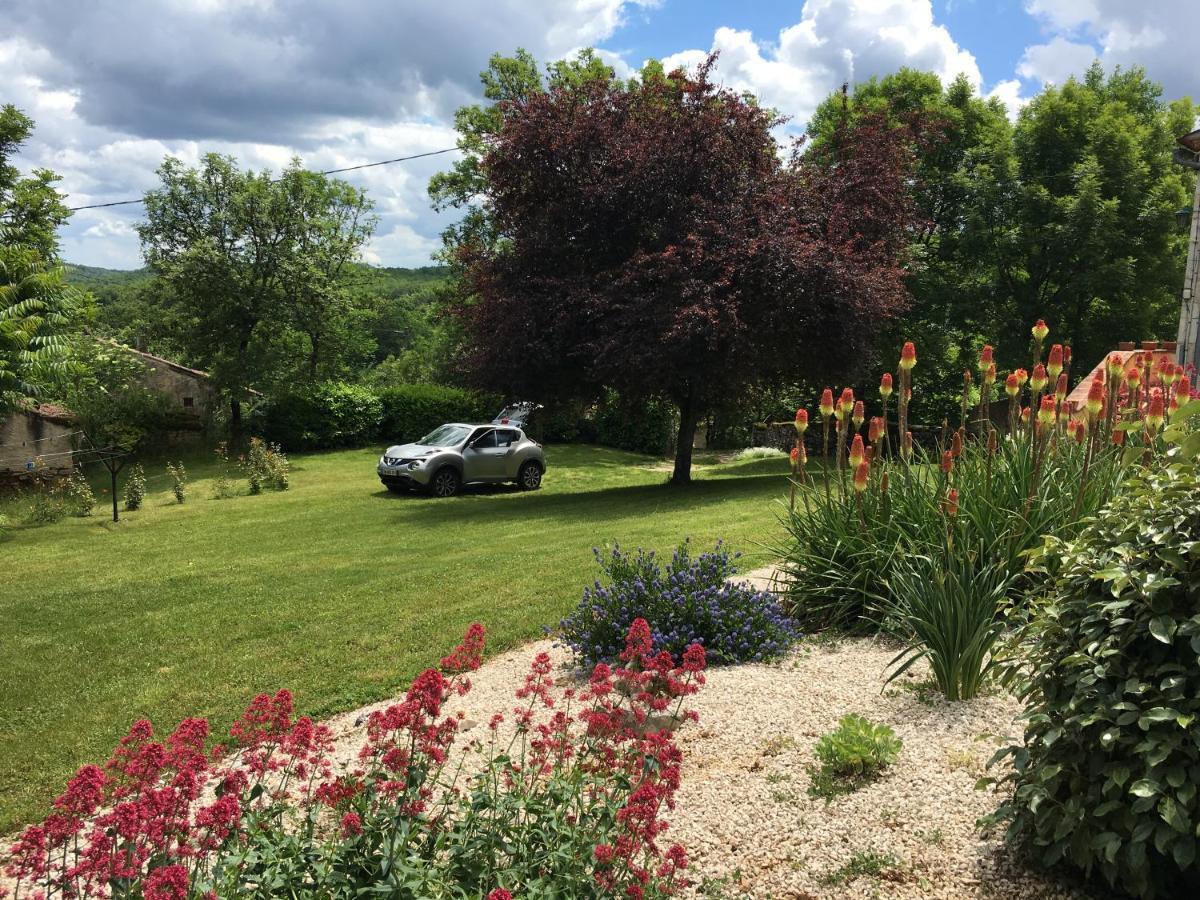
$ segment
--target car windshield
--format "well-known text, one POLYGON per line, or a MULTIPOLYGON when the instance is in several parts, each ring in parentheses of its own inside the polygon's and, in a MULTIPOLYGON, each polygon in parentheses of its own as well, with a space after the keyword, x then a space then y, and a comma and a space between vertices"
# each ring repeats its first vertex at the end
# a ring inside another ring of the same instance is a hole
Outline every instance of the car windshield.
POLYGON ((441 447, 447 447, 455 445, 465 440, 471 430, 469 427, 454 425, 443 425, 420 439, 417 443, 428 446, 441 447))

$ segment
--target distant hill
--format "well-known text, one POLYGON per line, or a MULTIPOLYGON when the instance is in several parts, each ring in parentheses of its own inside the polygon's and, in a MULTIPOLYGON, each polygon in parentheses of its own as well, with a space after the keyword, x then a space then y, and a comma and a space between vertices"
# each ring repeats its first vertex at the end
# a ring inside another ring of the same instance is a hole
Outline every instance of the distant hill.
MULTIPOLYGON (((448 268, 443 266, 430 266, 413 268, 393 267, 378 267, 359 264, 350 267, 349 278, 357 283, 369 285, 386 295, 398 296, 441 283, 449 274, 448 268)), ((128 270, 104 268, 65 263, 68 279, 71 283, 102 295, 111 295, 112 291, 148 282, 154 278, 147 268, 128 270)))
POLYGON ((69 281, 77 286, 89 289, 100 287, 127 285, 149 280, 153 277, 149 271, 144 268, 132 270, 112 269, 66 263, 65 267, 69 281))

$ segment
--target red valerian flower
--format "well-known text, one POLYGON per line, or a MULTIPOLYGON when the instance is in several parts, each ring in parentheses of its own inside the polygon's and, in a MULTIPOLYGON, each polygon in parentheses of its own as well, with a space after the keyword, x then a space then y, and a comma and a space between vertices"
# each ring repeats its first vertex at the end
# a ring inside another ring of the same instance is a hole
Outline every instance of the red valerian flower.
POLYGON ((796 410, 795 423, 796 430, 801 436, 805 433, 808 427, 809 421, 809 416, 806 409, 801 408, 796 410))
POLYGON ((362 834, 362 822, 360 816, 354 812, 348 812, 340 819, 340 829, 343 836, 350 837, 362 834))
POLYGON ((886 400, 893 394, 893 376, 889 373, 884 373, 881 377, 879 392, 882 397, 886 400))
POLYGON ((917 357, 914 342, 908 341, 903 346, 899 366, 904 371, 911 371, 915 366, 917 362, 917 357))
POLYGON ((512 900, 512 894, 507 889, 501 888, 496 888, 487 895, 487 900, 512 900))
POLYGON ((469 626, 461 643, 454 648, 448 656, 442 658, 440 664, 443 671, 448 674, 456 674, 477 670, 481 664, 485 641, 485 629, 481 623, 476 622, 469 626))
POLYGON ((832 390, 826 387, 822 393, 819 405, 820 412, 824 418, 828 419, 834 412, 834 404, 832 390))
POLYGON ((1030 329, 1033 336, 1039 343, 1044 341, 1050 330, 1043 319, 1038 319, 1035 325, 1030 329))
POLYGON ((144 900, 186 900, 188 895, 189 881, 188 871, 184 865, 176 863, 171 865, 163 866, 152 871, 145 880, 143 888, 143 894, 144 900))

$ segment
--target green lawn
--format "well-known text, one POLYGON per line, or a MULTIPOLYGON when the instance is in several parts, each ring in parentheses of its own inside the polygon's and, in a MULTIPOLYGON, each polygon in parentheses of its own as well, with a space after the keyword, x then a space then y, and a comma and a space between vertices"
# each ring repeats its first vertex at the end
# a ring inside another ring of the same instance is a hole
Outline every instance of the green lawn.
POLYGON ((147 716, 165 729, 187 714, 206 715, 222 730, 255 693, 289 687, 303 712, 320 716, 392 695, 453 645, 469 621, 486 623, 491 653, 537 636, 570 609, 595 573, 591 547, 614 541, 666 551, 685 536, 704 546, 721 537, 745 553, 746 568, 767 561, 764 544, 778 536, 777 502, 785 496, 787 461, 779 459, 696 467, 697 483, 682 489, 667 487, 662 465, 645 457, 590 447, 549 447, 549 471, 542 491, 524 494, 506 486, 474 490, 451 500, 389 495, 374 478, 375 451, 363 450, 294 457, 290 492, 210 500, 215 467, 206 460, 193 463, 188 503, 176 506, 160 466, 150 468, 148 504, 115 525, 106 517, 108 497, 98 491, 96 516, 38 528, 16 528, 0 550, 0 834, 36 817, 76 765, 102 759, 135 717, 147 716))

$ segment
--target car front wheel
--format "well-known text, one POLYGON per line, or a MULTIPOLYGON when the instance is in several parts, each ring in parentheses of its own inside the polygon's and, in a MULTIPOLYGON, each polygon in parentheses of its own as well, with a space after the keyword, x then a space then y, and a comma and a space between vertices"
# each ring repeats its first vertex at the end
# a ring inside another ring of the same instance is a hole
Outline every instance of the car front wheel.
POLYGON ((522 466, 518 474, 517 483, 522 490, 535 490, 539 488, 542 480, 542 471, 540 466, 535 462, 529 461, 522 466))
POLYGON ((457 493, 460 485, 460 478, 456 470, 448 466, 437 471, 429 483, 430 492, 435 496, 442 498, 452 497, 457 493))

